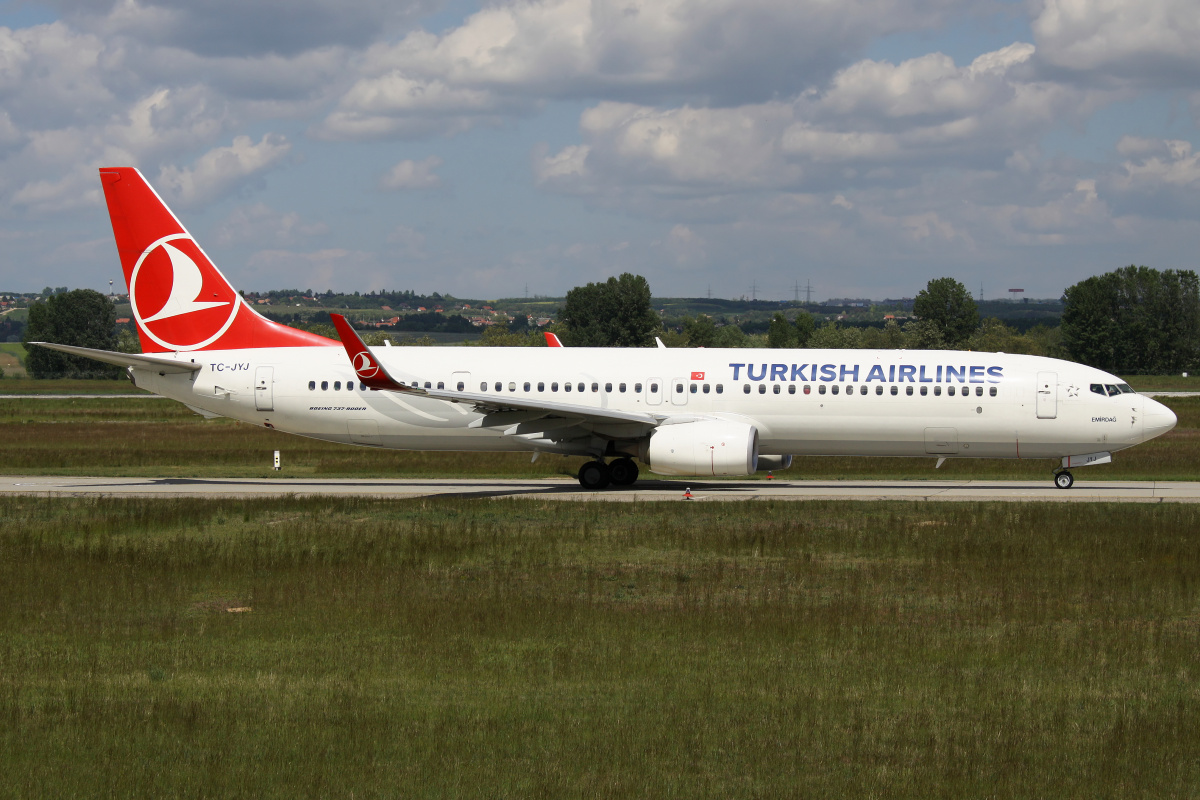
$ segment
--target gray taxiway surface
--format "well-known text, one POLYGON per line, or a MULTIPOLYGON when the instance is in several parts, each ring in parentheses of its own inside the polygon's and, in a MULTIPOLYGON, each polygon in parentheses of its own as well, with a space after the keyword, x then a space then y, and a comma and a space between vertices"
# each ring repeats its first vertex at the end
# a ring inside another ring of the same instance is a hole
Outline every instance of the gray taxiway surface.
POLYGON ((449 479, 379 480, 345 479, 338 480, 266 478, 254 479, 50 477, 0 476, 0 494, 76 497, 186 497, 241 498, 295 496, 366 496, 398 499, 446 496, 601 501, 684 501, 684 490, 690 488, 693 501, 734 500, 861 500, 1113 502, 1200 502, 1200 482, 1134 481, 1077 481, 1070 490, 1057 490, 1050 481, 958 480, 900 481, 775 480, 694 482, 642 480, 634 487, 587 493, 573 479, 520 479, 498 480, 449 479))

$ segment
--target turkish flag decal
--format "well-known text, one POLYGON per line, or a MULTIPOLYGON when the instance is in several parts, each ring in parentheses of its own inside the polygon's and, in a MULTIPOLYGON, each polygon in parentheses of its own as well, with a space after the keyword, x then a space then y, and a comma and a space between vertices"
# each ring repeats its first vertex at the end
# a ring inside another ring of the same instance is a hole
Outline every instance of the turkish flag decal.
POLYGON ((704 380, 705 376, 705 372, 695 372, 695 371, 691 373, 691 379, 689 380, 698 381, 704 380))

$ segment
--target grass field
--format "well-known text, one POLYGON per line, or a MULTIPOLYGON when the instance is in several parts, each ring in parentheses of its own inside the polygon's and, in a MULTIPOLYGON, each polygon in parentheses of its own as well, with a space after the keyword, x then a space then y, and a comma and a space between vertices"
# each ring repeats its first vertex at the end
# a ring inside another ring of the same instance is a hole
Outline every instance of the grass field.
POLYGON ((764 503, 607 505, 519 501, 215 500, 74 500, 2 497, 0 515, 0 795, 12 797, 188 796, 193 797, 1193 797, 1200 782, 1200 508, 1193 506, 764 503))
MULTIPOLYGON (((0 474, 202 477, 370 477, 391 478, 448 476, 529 478, 574 475, 583 459, 546 456, 531 464, 529 455, 382 451, 301 438, 227 420, 204 420, 174 401, 150 397, 143 399, 0 399, 0 474), (272 470, 273 450, 281 450, 283 471, 272 470)), ((934 457, 919 459, 855 458, 797 458, 792 468, 776 477, 794 479, 946 479, 979 478, 1047 480, 1058 461, 1013 461, 952 459, 936 471, 934 457)), ((1113 464, 1086 468, 1075 475, 1081 479, 1129 479, 1200 480, 1200 398, 1166 398, 1165 402, 1179 415, 1179 425, 1169 434, 1115 455, 1113 464)))

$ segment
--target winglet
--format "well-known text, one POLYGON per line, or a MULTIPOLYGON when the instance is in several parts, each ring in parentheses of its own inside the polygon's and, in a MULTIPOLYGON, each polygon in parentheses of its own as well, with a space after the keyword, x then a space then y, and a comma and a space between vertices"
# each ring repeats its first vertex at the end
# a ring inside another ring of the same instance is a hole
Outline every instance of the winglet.
POLYGON ((415 389, 394 380, 386 370, 373 355, 342 314, 330 314, 331 318, 352 365, 360 381, 370 389, 411 392, 415 389))
POLYGON ((548 347, 558 347, 560 348, 564 346, 556 334, 548 331, 544 331, 544 336, 548 347))

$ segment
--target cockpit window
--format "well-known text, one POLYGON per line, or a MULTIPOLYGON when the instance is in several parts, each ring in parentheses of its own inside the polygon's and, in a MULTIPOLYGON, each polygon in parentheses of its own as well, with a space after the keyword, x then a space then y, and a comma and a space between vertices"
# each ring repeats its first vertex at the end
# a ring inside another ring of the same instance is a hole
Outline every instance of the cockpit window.
POLYGON ((1098 394, 1104 396, 1107 394, 1103 385, 1099 384, 1090 384, 1090 392, 1098 394))
POLYGON ((1132 388, 1132 387, 1127 384, 1122 383, 1117 385, 1121 393, 1128 393, 1132 394, 1137 393, 1132 388))
POLYGON ((1116 385, 1106 385, 1107 394, 1111 397, 1119 395, 1121 393, 1119 389, 1116 385))

